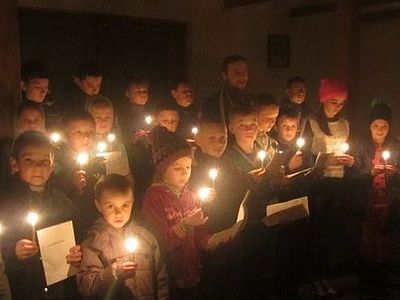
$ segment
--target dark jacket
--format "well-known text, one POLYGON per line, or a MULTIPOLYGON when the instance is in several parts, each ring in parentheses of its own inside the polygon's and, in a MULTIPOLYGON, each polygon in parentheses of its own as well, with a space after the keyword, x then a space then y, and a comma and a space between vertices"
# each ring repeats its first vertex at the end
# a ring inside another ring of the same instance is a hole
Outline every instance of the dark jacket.
POLYGON ((183 107, 177 104, 175 104, 176 110, 178 111, 179 117, 179 124, 177 130, 177 134, 184 138, 185 139, 189 139, 189 138, 193 139, 194 136, 192 132, 192 128, 196 126, 198 126, 198 119, 197 112, 193 104, 188 107, 183 107))

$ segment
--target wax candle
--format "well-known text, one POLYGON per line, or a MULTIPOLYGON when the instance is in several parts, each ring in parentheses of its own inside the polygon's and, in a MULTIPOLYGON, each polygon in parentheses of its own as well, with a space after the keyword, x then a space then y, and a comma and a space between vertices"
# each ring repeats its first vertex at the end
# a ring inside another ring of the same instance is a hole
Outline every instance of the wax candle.
POLYGON ((263 168, 264 164, 264 161, 267 155, 267 152, 264 150, 260 150, 257 155, 258 157, 261 161, 261 165, 263 168))
POLYGON ((218 170, 216 168, 212 168, 211 170, 210 168, 209 175, 209 176, 212 181, 212 187, 215 188, 215 181, 218 175, 218 170))
POLYGON ((29 212, 27 216, 27 221, 32 227, 32 241, 36 242, 36 225, 38 221, 38 214, 35 212, 29 212))

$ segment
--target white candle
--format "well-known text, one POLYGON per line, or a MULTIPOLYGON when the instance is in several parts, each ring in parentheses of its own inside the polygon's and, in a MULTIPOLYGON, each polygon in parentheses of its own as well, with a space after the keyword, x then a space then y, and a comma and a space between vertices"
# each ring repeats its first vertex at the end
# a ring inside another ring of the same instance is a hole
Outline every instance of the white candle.
POLYGON ((89 157, 88 153, 84 152, 80 152, 80 154, 79 152, 76 159, 79 166, 81 167, 88 164, 89 158, 89 157))
POLYGON ((382 153, 382 157, 384 161, 384 162, 386 166, 387 161, 390 157, 390 152, 388 150, 384 150, 382 153))
POLYGON ((208 187, 201 187, 198 192, 198 196, 200 199, 200 200, 204 202, 204 201, 208 199, 210 195, 210 190, 212 190, 208 187))
POLYGON ((349 144, 347 143, 342 143, 340 147, 343 154, 346 154, 349 149, 349 144))
POLYGON ((0 224, 0 233, 1 235, 3 231, 3 227, 1 223, 0 224))
POLYGON ((116 135, 114 133, 110 133, 107 135, 107 139, 109 143, 111 143, 115 142, 116 139, 116 135))
POLYGON ((264 150, 260 150, 257 155, 258 157, 261 161, 261 165, 263 168, 264 164, 264 161, 267 155, 267 152, 264 150))
POLYGON ((27 216, 27 221, 32 227, 32 241, 36 242, 36 230, 35 228, 38 221, 38 214, 35 212, 29 212, 27 216))
POLYGON ((133 263, 135 260, 135 259, 134 255, 139 245, 139 244, 138 240, 134 237, 129 237, 125 240, 124 244, 125 248, 129 253, 131 256, 133 263))
POLYGON ((215 181, 218 175, 218 170, 216 168, 212 168, 211 170, 210 168, 209 175, 209 176, 212 181, 212 185, 214 189, 215 187, 215 181))
POLYGON ((296 144, 299 150, 301 150, 301 149, 305 144, 305 139, 300 137, 300 138, 297 139, 296 144))
POLYGON ((193 135, 197 136, 195 135, 197 135, 199 131, 197 127, 193 127, 191 131, 193 135))
POLYGON ((54 133, 51 133, 50 137, 51 141, 55 144, 59 143, 61 139, 61 134, 57 132, 52 132, 54 133))

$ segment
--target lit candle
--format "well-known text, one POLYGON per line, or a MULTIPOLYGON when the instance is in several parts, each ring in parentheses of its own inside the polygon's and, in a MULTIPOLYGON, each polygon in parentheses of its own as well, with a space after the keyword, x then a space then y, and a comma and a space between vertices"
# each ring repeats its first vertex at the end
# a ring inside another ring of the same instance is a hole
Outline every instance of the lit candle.
POLYGON ((197 135, 199 131, 197 127, 193 127, 191 131, 194 136, 196 136, 197 135))
POLYGON ((138 240, 134 237, 129 237, 124 241, 125 248, 129 253, 132 257, 131 257, 134 262, 135 260, 134 254, 137 249, 139 245, 139 244, 138 240))
POLYGON ((38 221, 38 214, 35 212, 29 212, 27 216, 27 221, 32 227, 32 241, 35 242, 36 242, 36 225, 38 221))
POLYGON ((218 170, 216 168, 212 168, 211 170, 210 168, 209 175, 209 176, 212 181, 212 187, 215 188, 215 181, 218 175, 218 170))
POLYGON ((55 144, 59 143, 61 139, 61 134, 57 132, 52 132, 54 133, 51 133, 50 137, 51 141, 55 144))
POLYGON ((152 116, 149 115, 145 117, 145 122, 147 125, 151 125, 153 121, 153 120, 152 116))
POLYGON ((1 235, 3 231, 3 227, 1 223, 0 224, 0 233, 1 235))
POLYGON ((208 199, 210 195, 210 190, 212 190, 208 187, 201 187, 198 192, 198 196, 202 202, 203 202, 208 199))
POLYGON ((382 153, 382 157, 384 161, 385 166, 387 163, 387 161, 390 157, 390 152, 388 150, 384 150, 382 153))
POLYGON ((97 145, 97 156, 101 156, 106 152, 108 145, 107 147, 107 143, 103 142, 98 142, 97 145))
POLYGON ((298 148, 298 150, 302 150, 301 149, 305 144, 305 139, 300 137, 300 138, 297 139, 296 144, 298 148))
POLYGON ((114 133, 110 133, 107 135, 107 139, 109 143, 111 143, 115 142, 116 139, 116 135, 114 133))
POLYGON ((258 157, 261 161, 261 167, 265 166, 264 165, 264 161, 267 155, 267 152, 264 150, 260 150, 257 155, 258 157))
POLYGON ((349 144, 347 143, 342 143, 340 147, 341 150, 343 154, 346 154, 349 149, 349 144))
POLYGON ((89 161, 89 154, 85 152, 82 152, 78 153, 78 154, 76 159, 79 166, 82 167, 85 165, 87 165, 89 161))

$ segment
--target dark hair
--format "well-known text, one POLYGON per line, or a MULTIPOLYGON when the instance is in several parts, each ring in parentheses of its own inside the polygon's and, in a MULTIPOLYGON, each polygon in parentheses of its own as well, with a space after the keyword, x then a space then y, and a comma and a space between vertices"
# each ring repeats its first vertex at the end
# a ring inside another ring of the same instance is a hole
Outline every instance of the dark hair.
POLYGON ((35 131, 27 131, 18 136, 14 142, 12 148, 11 155, 14 159, 18 159, 21 153, 27 146, 31 146, 44 147, 48 148, 50 153, 53 154, 54 150, 50 140, 49 139, 49 138, 42 133, 35 131))
POLYGON ((287 88, 290 88, 292 84, 297 83, 301 83, 305 84, 306 82, 304 78, 297 76, 292 76, 294 77, 290 77, 287 82, 287 88))
POLYGON ((95 124, 95 120, 94 119, 90 113, 86 111, 75 111, 77 112, 72 112, 68 113, 65 115, 64 116, 61 123, 62 123, 62 127, 65 131, 68 126, 69 126, 71 122, 78 121, 89 121, 95 124))
POLYGON ((27 61, 23 63, 21 70, 21 79, 26 83, 34 79, 49 79, 49 74, 47 68, 41 63, 37 61, 27 61))
POLYGON ((90 98, 92 99, 92 100, 88 106, 87 110, 89 111, 94 108, 112 108, 113 110, 113 105, 110 99, 101 95, 96 95, 90 98))
POLYGON ((100 69, 98 65, 94 62, 85 62, 81 64, 78 67, 76 75, 80 80, 84 80, 87 76, 91 76, 96 77, 103 76, 103 72, 100 69))
POLYGON ((258 110, 266 106, 275 106, 279 107, 280 106, 279 103, 276 98, 272 95, 268 93, 260 93, 256 98, 254 105, 255 109, 258 110))
POLYGON ((226 73, 228 69, 228 66, 233 63, 241 61, 243 62, 247 62, 245 58, 243 56, 237 55, 231 55, 227 57, 226 57, 223 62, 221 66, 221 71, 224 73, 226 73))
POLYGON ((102 196, 106 191, 109 192, 120 194, 125 194, 129 192, 130 190, 133 194, 133 188, 132 184, 125 176, 117 174, 110 174, 101 178, 96 184, 94 190, 95 199, 100 200, 102 196))
POLYGON ((237 116, 244 116, 252 114, 256 114, 257 112, 252 105, 242 105, 244 106, 234 108, 229 111, 229 123, 231 123, 233 118, 237 116))
POLYGON ((172 100, 169 99, 164 101, 159 101, 155 107, 154 108, 154 113, 157 114, 161 112, 162 111, 169 110, 176 111, 179 115, 179 112, 176 105, 172 100))
POLYGON ((277 119, 277 122, 279 122, 279 120, 283 118, 290 119, 298 119, 300 118, 300 114, 294 109, 290 107, 284 107, 280 109, 277 119))
MULTIPOLYGON (((323 107, 323 105, 320 105, 320 107, 317 111, 315 115, 316 120, 318 125, 323 133, 329 136, 332 136, 332 134, 329 128, 328 119, 328 118, 325 113, 323 107)), ((339 115, 342 113, 343 109, 335 116, 335 119, 339 118, 339 115)))
POLYGON ((180 78, 176 80, 172 83, 171 88, 171 90, 176 90, 178 89, 180 84, 186 84, 191 85, 192 83, 189 79, 185 78, 180 78))
POLYGON ((128 82, 126 88, 128 89, 133 85, 144 85, 148 86, 150 85, 150 81, 146 78, 145 77, 131 76, 130 78, 129 76, 128 82))
POLYGON ((226 124, 219 118, 214 118, 210 117, 204 118, 204 117, 199 120, 199 129, 201 132, 201 128, 208 125, 215 125, 226 126, 226 124))
POLYGON ((31 110, 39 112, 42 116, 44 120, 45 119, 45 115, 43 107, 41 103, 39 103, 31 101, 25 101, 18 105, 15 115, 15 120, 17 121, 21 117, 22 113, 28 110, 31 110))

